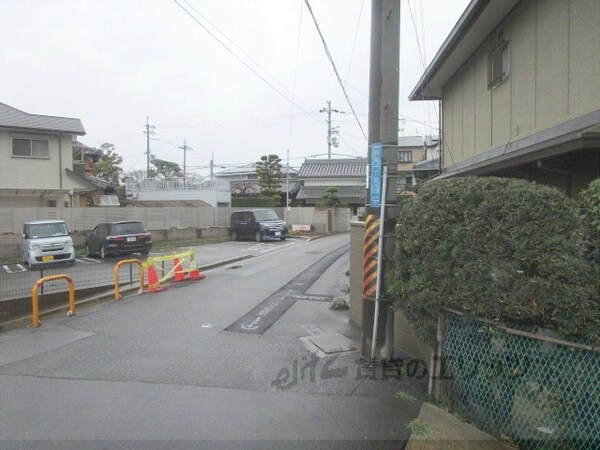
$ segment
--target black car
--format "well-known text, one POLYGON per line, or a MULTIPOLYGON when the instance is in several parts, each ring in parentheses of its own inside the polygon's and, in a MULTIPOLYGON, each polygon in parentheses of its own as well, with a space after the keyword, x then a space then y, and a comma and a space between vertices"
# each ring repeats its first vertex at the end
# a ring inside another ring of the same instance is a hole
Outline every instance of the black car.
POLYGON ((231 235, 233 240, 237 240, 241 238, 253 238, 256 242, 260 242, 267 238, 271 238, 283 240, 287 239, 288 230, 286 222, 280 219, 274 211, 270 209, 251 209, 247 210, 241 210, 233 212, 231 216, 231 235))
POLYGON ((139 252, 144 256, 148 255, 152 246, 152 237, 141 221, 123 221, 119 222, 105 223, 97 225, 94 229, 87 237, 85 247, 85 251, 88 256, 99 255, 103 259, 111 255, 124 254, 139 252))

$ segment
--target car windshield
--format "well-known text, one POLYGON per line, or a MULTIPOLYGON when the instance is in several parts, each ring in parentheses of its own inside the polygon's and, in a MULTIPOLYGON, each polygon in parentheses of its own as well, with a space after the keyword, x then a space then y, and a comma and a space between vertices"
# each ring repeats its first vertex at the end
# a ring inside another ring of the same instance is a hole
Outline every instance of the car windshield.
POLYGON ((43 223, 41 224, 31 224, 29 227, 29 237, 34 239, 37 238, 44 238, 62 236, 68 236, 68 230, 65 223, 43 223))
POLYGON ((145 232, 145 228, 142 222, 128 222, 126 223, 121 223, 113 225, 111 234, 115 235, 130 234, 141 233, 145 232))
POLYGON ((271 210, 262 210, 260 211, 255 211, 254 215, 255 213, 256 220, 260 221, 279 220, 279 219, 275 212, 271 210))

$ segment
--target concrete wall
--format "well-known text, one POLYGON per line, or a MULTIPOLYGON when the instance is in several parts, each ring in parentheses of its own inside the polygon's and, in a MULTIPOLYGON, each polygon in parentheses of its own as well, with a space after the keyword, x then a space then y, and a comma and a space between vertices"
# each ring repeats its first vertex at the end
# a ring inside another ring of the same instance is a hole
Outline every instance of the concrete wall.
POLYGON ((443 88, 444 165, 447 169, 455 163, 521 138, 535 134, 552 126, 596 110, 600 108, 600 15, 600 2, 596 0, 525 0, 519 4, 443 88), (499 31, 509 43, 509 77, 494 89, 487 88, 487 70, 490 41, 499 31))
MULTIPOLYGON (((362 295, 363 241, 364 243, 364 222, 351 222, 350 226, 351 238, 350 261, 350 322, 362 329, 363 300, 362 295)), ((407 320, 402 312, 396 311, 394 315, 394 355, 406 354, 414 358, 423 360, 429 365, 431 356, 432 348, 420 341, 417 337, 412 326, 407 320)))

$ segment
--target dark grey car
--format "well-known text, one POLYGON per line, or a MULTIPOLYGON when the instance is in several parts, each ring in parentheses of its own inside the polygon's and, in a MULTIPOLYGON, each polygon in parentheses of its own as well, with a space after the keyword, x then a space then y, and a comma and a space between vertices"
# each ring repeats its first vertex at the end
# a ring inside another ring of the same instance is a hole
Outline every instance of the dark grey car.
POLYGON ((286 222, 280 219, 274 211, 270 209, 249 209, 247 210, 241 210, 233 212, 231 216, 231 235, 233 240, 237 240, 243 238, 253 238, 256 242, 260 242, 268 238, 286 240, 288 233, 288 228, 286 222))
POLYGON ((88 256, 99 255, 103 259, 111 255, 128 254, 138 252, 144 256, 148 255, 152 246, 152 237, 141 221, 124 221, 120 222, 103 223, 96 226, 86 239, 85 251, 88 256))

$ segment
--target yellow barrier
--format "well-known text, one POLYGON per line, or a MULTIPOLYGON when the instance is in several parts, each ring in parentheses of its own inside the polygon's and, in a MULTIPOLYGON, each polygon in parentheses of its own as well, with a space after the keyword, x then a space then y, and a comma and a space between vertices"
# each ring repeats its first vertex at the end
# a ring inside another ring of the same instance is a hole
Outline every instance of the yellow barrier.
POLYGON ((143 292, 144 275, 143 274, 143 263, 137 259, 125 259, 127 260, 122 260, 116 263, 113 271, 114 275, 115 300, 122 298, 120 293, 119 274, 119 270, 122 265, 127 264, 138 264, 139 272, 139 293, 143 292))
POLYGON ((38 289, 44 282, 62 279, 66 279, 69 286, 69 309, 67 315, 69 316, 73 316, 75 312, 75 290, 73 281, 71 277, 65 274, 60 274, 40 278, 34 285, 32 291, 32 328, 39 327, 41 323, 39 319, 39 306, 38 289))
MULTIPOLYGON (((142 264, 143 268, 147 268, 150 266, 154 266, 157 262, 172 261, 177 258, 183 264, 181 265, 179 271, 183 265, 184 260, 189 258, 188 269, 192 269, 196 267, 195 254, 193 250, 189 250, 183 253, 174 253, 170 255, 158 256, 154 256, 150 257, 142 264)), ((175 265, 171 270, 164 274, 158 281, 159 284, 163 283, 173 277, 178 268, 175 265)))

